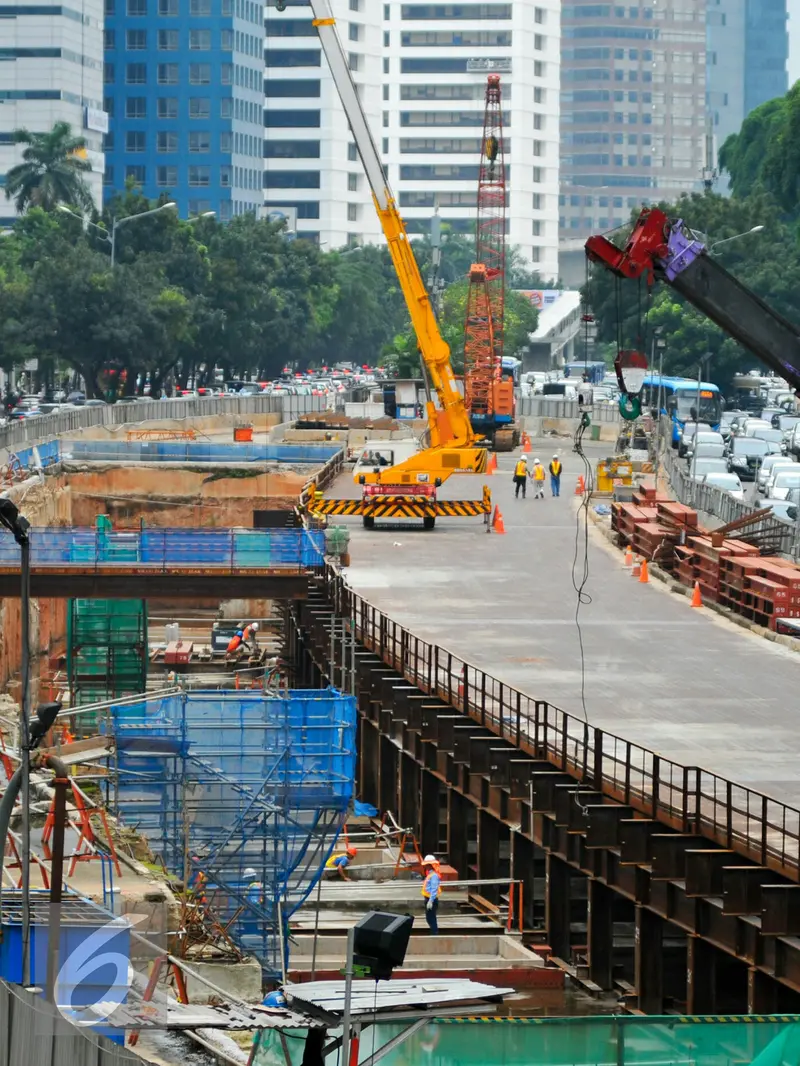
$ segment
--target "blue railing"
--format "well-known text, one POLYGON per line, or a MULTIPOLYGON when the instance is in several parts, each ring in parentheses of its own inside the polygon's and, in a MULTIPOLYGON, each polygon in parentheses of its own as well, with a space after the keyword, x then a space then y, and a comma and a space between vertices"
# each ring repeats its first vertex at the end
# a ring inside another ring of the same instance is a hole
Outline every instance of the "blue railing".
MULTIPOLYGON (((278 568, 308 569, 324 563, 324 532, 301 529, 176 529, 158 528, 109 532, 91 527, 73 528, 38 528, 31 531, 31 565, 38 568, 72 566, 77 568, 118 566, 123 569, 135 566, 165 571, 198 566, 217 569, 278 568)), ((1 532, 0 537, 0 566, 19 566, 20 549, 9 532, 1 532)))

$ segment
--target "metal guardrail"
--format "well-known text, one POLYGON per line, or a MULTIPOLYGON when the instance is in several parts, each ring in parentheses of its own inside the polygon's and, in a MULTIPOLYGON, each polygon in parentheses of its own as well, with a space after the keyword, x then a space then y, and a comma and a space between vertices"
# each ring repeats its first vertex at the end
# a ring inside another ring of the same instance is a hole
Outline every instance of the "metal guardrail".
POLYGON ((11 449, 79 431, 93 426, 112 426, 137 424, 142 422, 227 415, 251 416, 257 414, 278 414, 282 421, 291 421, 300 415, 326 409, 325 396, 248 396, 165 400, 126 404, 114 404, 101 407, 83 407, 15 422, 0 428, 0 449, 11 449))
MULTIPOLYGON (((320 567, 324 561, 324 532, 302 529, 184 529, 153 528, 141 530, 107 531, 91 527, 73 528, 36 528, 31 531, 31 566, 40 569, 52 568, 84 570, 99 568, 169 573, 186 567, 213 570, 271 569, 301 571, 320 567)), ((20 550, 11 533, 4 531, 0 533, 0 567, 17 569, 20 564, 20 550)))
MULTIPOLYGON (((659 460, 667 474, 673 494, 679 502, 719 519, 721 526, 753 513, 758 509, 752 504, 738 500, 718 486, 704 484, 692 478, 686 461, 678 456, 677 452, 667 445, 659 460)), ((780 518, 769 516, 748 527, 748 532, 755 533, 780 530, 779 544, 781 553, 794 557, 798 546, 798 524, 780 518)))
POLYGON ((420 639, 346 586, 341 576, 329 568, 326 572, 327 592, 339 615, 349 619, 357 638, 391 667, 423 691, 440 698, 529 753, 548 762, 615 799, 682 832, 696 832, 796 881, 800 880, 800 811, 750 788, 736 784, 699 766, 684 766, 551 705, 515 689, 445 649, 420 639))

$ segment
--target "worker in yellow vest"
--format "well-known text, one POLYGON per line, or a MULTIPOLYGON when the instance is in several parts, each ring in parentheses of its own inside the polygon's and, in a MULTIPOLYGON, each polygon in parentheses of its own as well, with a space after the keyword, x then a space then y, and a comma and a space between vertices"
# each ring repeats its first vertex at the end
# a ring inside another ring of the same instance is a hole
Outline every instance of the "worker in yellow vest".
POLYGON ((541 462, 537 457, 534 461, 531 477, 534 483, 534 498, 544 498, 544 486, 546 474, 541 462))
POLYGON ((515 498, 519 498, 520 488, 524 499, 526 495, 526 486, 528 474, 527 459, 523 454, 516 463, 514 470, 513 480, 515 487, 515 498))
POLYGON ((560 494, 560 482, 562 469, 562 465, 557 454, 553 456, 549 466, 552 496, 557 498, 560 494))

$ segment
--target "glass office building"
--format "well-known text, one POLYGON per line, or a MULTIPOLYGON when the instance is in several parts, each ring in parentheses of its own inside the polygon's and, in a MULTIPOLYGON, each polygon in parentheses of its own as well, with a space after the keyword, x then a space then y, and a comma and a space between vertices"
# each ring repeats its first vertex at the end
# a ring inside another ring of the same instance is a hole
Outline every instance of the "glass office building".
POLYGON ((106 200, 123 189, 131 178, 150 199, 165 195, 177 203, 182 218, 214 210, 221 220, 260 209, 263 204, 263 93, 264 5, 256 0, 105 0, 104 110, 109 114, 104 182, 106 200))

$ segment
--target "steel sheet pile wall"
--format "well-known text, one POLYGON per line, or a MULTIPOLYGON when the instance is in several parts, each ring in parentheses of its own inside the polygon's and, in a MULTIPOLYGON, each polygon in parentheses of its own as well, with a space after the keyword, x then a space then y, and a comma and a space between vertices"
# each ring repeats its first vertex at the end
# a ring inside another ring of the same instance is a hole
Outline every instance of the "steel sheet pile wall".
MULTIPOLYGON (((92 527, 36 528, 31 531, 31 562, 34 567, 118 567, 125 569, 135 565, 166 572, 175 567, 288 569, 303 570, 321 565, 324 558, 324 532, 299 529, 171 529, 159 528, 139 530, 109 531, 92 527)), ((0 535, 0 566, 19 566, 20 551, 11 533, 4 531, 0 535)))
POLYGON ((129 824, 138 826, 171 872, 182 877, 187 856, 194 881, 202 875, 216 910, 228 920, 235 918, 231 930, 241 946, 258 957, 268 972, 281 973, 281 914, 284 922, 314 885, 333 846, 353 792, 356 711, 354 699, 332 690, 293 691, 286 697, 265 695, 261 692, 194 692, 113 710, 117 755, 116 812, 129 824))

